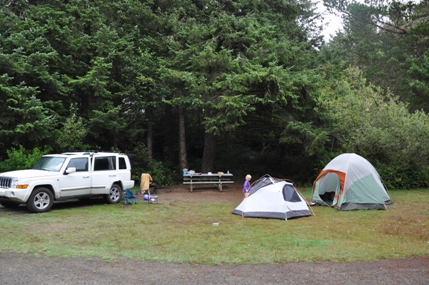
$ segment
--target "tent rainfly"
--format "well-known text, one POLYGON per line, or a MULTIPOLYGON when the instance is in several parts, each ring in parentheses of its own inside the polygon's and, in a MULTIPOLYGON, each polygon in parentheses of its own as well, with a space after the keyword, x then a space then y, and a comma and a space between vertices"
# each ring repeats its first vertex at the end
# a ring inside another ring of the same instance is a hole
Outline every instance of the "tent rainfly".
POLYGON ((387 206, 393 203, 384 186, 376 169, 363 157, 353 153, 345 153, 336 157, 327 164, 314 181, 313 188, 312 202, 319 205, 330 206, 340 210, 380 209, 387 210, 387 206))
POLYGON ((292 183, 281 179, 273 178, 266 174, 253 184, 250 189, 249 194, 232 213, 243 217, 256 218, 270 218, 287 220, 293 218, 303 217, 312 215, 305 200, 297 191, 292 183))

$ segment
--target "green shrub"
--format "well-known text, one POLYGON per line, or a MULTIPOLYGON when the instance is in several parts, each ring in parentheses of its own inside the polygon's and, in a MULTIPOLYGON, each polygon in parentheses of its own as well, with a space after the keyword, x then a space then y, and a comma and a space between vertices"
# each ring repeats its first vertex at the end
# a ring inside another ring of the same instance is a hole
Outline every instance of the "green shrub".
POLYGON ((133 178, 136 182, 137 186, 140 181, 141 175, 143 173, 149 173, 157 184, 158 185, 162 185, 164 186, 171 185, 177 182, 181 179, 181 173, 177 172, 172 166, 165 165, 161 162, 150 158, 148 154, 145 146, 141 144, 136 147, 129 156, 132 164, 133 178))
POLYGON ((351 152, 356 153, 368 159, 372 163, 377 162, 381 165, 377 168, 386 184, 392 188, 415 188, 426 187, 428 179, 429 151, 429 115, 421 110, 410 111, 409 105, 399 100, 397 96, 366 81, 359 69, 355 68, 349 68, 342 79, 338 81, 320 97, 319 105, 331 121, 332 146, 338 146, 338 152, 351 152))
POLYGON ((394 165, 378 164, 376 168, 382 179, 384 184, 389 189, 408 189, 425 188, 429 187, 429 168, 426 168, 415 165, 402 164, 400 165, 394 165))
POLYGON ((48 147, 45 147, 45 150, 41 150, 37 147, 30 151, 25 149, 21 144, 18 150, 14 148, 7 150, 8 158, 0 163, 0 172, 15 170, 28 169, 32 167, 41 156, 50 152, 52 148, 48 147))

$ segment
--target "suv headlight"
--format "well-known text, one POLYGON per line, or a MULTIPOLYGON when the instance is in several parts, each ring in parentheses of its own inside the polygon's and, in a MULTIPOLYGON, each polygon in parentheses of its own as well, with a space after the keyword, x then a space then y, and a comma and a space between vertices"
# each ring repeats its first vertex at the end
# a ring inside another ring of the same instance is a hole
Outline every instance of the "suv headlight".
POLYGON ((17 177, 13 177, 11 180, 11 188, 16 188, 16 187, 18 184, 18 178, 17 177))

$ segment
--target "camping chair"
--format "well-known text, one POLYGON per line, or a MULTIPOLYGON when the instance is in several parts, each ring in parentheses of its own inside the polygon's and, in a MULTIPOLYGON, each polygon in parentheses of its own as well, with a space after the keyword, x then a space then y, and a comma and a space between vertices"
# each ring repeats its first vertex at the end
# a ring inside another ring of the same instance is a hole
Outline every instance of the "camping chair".
POLYGON ((126 189, 126 193, 125 197, 124 204, 129 204, 134 205, 136 202, 136 197, 135 193, 131 192, 130 190, 126 189))
POLYGON ((151 181, 149 185, 150 186, 149 191, 151 191, 155 194, 157 194, 157 190, 155 189, 159 186, 153 181, 151 181))

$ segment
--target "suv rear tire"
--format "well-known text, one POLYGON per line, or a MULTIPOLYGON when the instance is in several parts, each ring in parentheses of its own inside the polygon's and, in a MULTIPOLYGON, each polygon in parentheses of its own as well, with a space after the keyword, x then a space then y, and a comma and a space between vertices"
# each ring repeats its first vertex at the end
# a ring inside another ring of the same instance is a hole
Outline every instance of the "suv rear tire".
POLYGON ((39 213, 46 212, 50 210, 53 204, 53 194, 48 188, 42 187, 39 188, 35 189, 30 196, 27 202, 27 209, 31 212, 35 213, 39 213))
POLYGON ((111 188, 109 192, 109 194, 105 195, 105 200, 110 204, 115 204, 119 202, 122 198, 122 193, 123 191, 120 185, 116 183, 114 183, 111 188))

